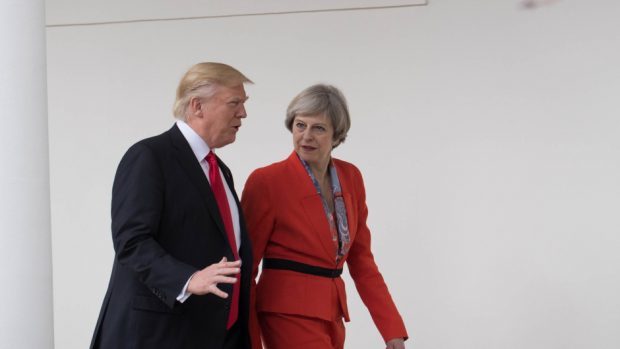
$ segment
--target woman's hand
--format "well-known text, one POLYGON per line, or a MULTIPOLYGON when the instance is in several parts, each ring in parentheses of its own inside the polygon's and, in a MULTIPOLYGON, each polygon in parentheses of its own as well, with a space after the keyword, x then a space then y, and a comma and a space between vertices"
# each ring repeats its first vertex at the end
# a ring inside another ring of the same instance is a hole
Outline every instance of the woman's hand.
POLYGON ((397 338, 389 340, 386 344, 386 349, 404 349, 405 347, 403 338, 397 338))

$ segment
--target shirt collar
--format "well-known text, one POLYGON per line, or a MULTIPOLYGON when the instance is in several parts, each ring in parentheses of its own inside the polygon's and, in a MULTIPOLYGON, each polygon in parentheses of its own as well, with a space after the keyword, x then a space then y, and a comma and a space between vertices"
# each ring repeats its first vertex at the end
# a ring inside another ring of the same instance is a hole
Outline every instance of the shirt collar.
POLYGON ((204 140, 185 122, 181 120, 177 120, 176 124, 186 140, 187 140, 194 154, 199 162, 205 159, 207 155, 211 150, 204 140))

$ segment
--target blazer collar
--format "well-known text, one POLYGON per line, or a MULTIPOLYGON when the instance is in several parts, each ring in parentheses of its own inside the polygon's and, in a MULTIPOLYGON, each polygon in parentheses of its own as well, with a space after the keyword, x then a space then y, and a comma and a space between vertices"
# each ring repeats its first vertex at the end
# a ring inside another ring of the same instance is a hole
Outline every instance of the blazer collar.
POLYGON ((294 174, 296 180, 295 182, 299 184, 300 193, 303 197, 312 196, 316 195, 318 198, 318 194, 310 176, 308 174, 304 166, 294 150, 289 156, 286 161, 287 165, 288 165, 294 174))
POLYGON ((189 144, 195 156, 198 161, 202 161, 208 154, 211 150, 206 142, 186 123, 184 121, 178 120, 175 124, 186 140, 189 144))
MULTIPOLYGON (((285 161, 291 170, 300 191, 299 198, 301 204, 305 212, 308 223, 315 231, 318 235, 325 252, 328 254, 329 258, 335 261, 336 253, 336 248, 323 206, 322 200, 304 166, 294 150, 285 161)), ((338 161, 334 159, 334 164, 338 172, 348 220, 350 238, 352 242, 355 238, 356 228, 357 224, 352 224, 356 216, 352 213, 355 207, 348 189, 349 184, 345 178, 342 167, 338 165, 338 161)), ((341 260, 340 265, 344 263, 346 257, 341 260)))
MULTIPOLYGON (((170 138, 175 150, 175 157, 189 178, 191 183, 195 186, 222 235, 227 239, 225 228, 220 215, 218 206, 213 193, 206 178, 203 170, 196 158, 189 144, 181 132, 176 124, 169 130, 170 138)), ((229 172, 227 167, 223 166, 225 177, 234 194, 234 188, 229 181, 229 172)), ((219 159, 218 162, 223 165, 219 159)))

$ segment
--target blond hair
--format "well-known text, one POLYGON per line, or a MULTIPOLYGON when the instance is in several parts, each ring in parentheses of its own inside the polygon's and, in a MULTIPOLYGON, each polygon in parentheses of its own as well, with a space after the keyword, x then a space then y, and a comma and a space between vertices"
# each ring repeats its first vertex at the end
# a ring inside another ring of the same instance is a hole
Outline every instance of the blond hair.
POLYGON ((181 79, 177 88, 176 94, 176 98, 173 109, 173 113, 175 117, 182 120, 186 120, 186 111, 190 100, 194 97, 202 97, 209 98, 216 94, 218 86, 235 87, 245 83, 254 83, 240 72, 231 66, 222 63, 208 62, 203 62, 195 65, 190 68, 181 79))

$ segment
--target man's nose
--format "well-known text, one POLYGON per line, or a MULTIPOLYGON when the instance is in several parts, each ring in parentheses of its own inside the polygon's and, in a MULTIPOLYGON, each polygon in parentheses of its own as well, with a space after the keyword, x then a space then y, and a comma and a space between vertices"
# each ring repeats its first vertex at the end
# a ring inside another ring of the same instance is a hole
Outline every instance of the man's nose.
POLYGON ((245 118, 247 117, 247 113, 245 107, 245 105, 241 105, 241 106, 237 114, 237 116, 241 118, 245 118))

